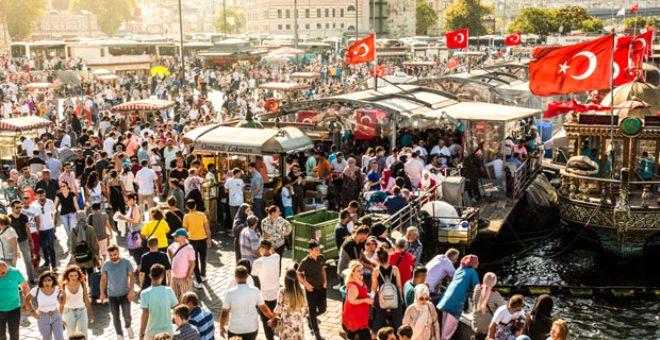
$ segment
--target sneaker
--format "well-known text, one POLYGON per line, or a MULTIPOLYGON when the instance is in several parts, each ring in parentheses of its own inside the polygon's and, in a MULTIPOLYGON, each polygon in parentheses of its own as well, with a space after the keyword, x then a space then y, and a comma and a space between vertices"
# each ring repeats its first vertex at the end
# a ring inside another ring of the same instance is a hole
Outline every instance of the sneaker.
POLYGON ((128 337, 130 339, 134 339, 134 333, 132 327, 129 327, 125 329, 128 337))
POLYGON ((199 289, 200 289, 200 290, 204 288, 202 284, 197 282, 194 282, 193 284, 194 288, 199 289))
POLYGON ((201 281, 203 282, 207 282, 207 278, 205 276, 201 276, 201 281))
POLYGON ((341 284, 338 284, 332 287, 332 288, 336 290, 340 290, 341 286, 341 284))

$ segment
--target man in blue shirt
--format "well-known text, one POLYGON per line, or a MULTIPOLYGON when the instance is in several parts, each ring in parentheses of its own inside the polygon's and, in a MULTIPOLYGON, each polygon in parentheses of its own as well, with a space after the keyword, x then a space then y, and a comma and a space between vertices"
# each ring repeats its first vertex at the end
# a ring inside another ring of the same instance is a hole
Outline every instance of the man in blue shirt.
POLYGON ((181 303, 187 306, 191 310, 188 322, 198 330, 200 336, 200 340, 214 340, 214 329, 213 316, 210 310, 201 306, 197 294, 194 292, 187 292, 182 296, 181 303))
POLYGON ((257 217, 262 220, 265 217, 264 212, 264 205, 263 196, 264 182, 263 178, 259 172, 257 171, 255 162, 251 162, 248 166, 249 172, 251 175, 250 188, 250 192, 252 199, 252 209, 257 217))
POLYGON ((160 264, 154 264, 150 269, 151 287, 145 290, 141 294, 141 307, 142 311, 140 327, 140 340, 146 337, 151 338, 158 334, 162 333, 173 334, 172 317, 172 313, 171 309, 176 306, 178 302, 172 288, 160 285, 165 275, 165 267, 160 264))
POLYGON ((405 198, 401 196, 401 191, 398 186, 394 186, 392 190, 393 195, 389 196, 385 199, 384 205, 386 206, 388 214, 392 215, 396 213, 400 210, 404 208, 408 203, 408 202, 405 198))

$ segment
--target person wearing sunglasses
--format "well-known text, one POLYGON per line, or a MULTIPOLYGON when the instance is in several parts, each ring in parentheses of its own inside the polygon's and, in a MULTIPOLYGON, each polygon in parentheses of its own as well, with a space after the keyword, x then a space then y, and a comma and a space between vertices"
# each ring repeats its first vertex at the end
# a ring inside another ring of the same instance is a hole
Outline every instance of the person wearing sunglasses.
POLYGON ((36 227, 39 234, 39 239, 45 261, 43 266, 50 266, 50 269, 56 270, 57 266, 57 262, 55 252, 55 225, 54 220, 56 212, 56 208, 54 202, 46 197, 45 190, 40 188, 36 190, 37 199, 30 205, 30 209, 34 214, 36 227))
POLYGON ((413 329, 411 340, 425 339, 432 340, 440 340, 440 332, 438 316, 434 305, 430 300, 430 293, 428 287, 424 284, 418 284, 414 290, 415 294, 414 303, 409 306, 406 310, 401 324, 409 326, 413 329))
POLYGON ((32 264, 33 252, 32 254, 33 244, 33 239, 32 241, 29 218, 26 214, 22 213, 22 203, 18 199, 11 202, 12 207, 12 211, 9 216, 11 225, 17 235, 18 246, 25 266, 29 281, 32 283, 36 283, 37 274, 32 264))

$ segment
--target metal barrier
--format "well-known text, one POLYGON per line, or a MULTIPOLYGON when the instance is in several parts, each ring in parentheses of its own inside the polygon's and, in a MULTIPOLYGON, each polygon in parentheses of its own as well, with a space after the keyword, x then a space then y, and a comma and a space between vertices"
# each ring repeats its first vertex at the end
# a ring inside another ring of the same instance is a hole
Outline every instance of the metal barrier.
POLYGON ((494 288, 504 295, 522 294, 523 295, 539 295, 544 294, 555 295, 562 295, 579 298, 605 297, 622 298, 660 298, 660 287, 617 287, 608 286, 596 287, 574 286, 548 285, 499 285, 494 288))

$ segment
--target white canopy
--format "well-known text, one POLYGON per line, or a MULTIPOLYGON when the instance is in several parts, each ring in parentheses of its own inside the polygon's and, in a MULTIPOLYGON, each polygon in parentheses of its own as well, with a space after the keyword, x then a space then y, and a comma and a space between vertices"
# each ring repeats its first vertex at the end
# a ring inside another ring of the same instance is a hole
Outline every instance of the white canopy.
POLYGON ((566 132, 563 127, 548 140, 545 142, 543 146, 545 150, 550 150, 559 147, 568 147, 569 143, 568 138, 566 134, 566 132))
POLYGON ((277 154, 286 153, 303 150, 313 146, 311 139, 299 129, 294 127, 286 127, 279 130, 269 129, 243 128, 214 125, 206 125, 192 130, 185 134, 184 139, 185 143, 193 143, 195 151, 219 152, 223 152, 235 154, 250 154, 254 155, 267 154, 277 154))

